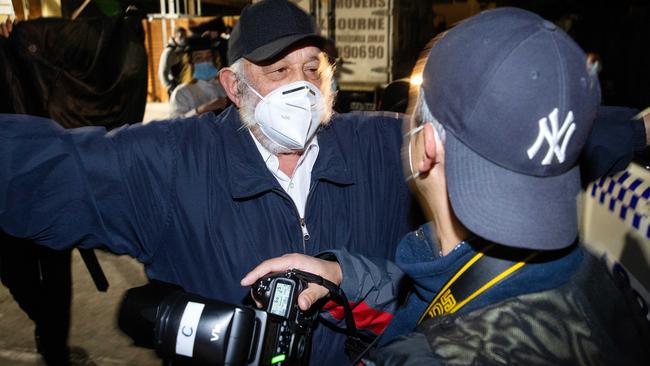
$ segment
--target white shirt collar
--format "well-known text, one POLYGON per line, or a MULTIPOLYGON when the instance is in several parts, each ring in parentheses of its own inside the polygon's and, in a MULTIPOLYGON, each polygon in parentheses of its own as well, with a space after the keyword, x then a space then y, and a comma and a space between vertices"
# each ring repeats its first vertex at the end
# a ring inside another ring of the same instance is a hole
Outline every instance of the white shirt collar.
POLYGON ((279 169, 279 161, 278 157, 267 150, 255 137, 249 130, 258 150, 267 167, 287 194, 291 197, 299 213, 300 218, 304 218, 306 204, 311 182, 311 173, 319 152, 319 146, 317 136, 312 138, 298 161, 293 175, 291 178, 279 169))

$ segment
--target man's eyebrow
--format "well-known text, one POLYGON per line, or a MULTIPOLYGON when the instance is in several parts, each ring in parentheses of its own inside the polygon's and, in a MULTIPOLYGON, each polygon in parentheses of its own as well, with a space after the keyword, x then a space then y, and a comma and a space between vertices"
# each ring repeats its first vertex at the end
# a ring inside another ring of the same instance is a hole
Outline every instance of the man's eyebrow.
POLYGON ((309 56, 309 57, 307 61, 307 62, 316 61, 320 61, 320 54, 316 54, 316 55, 309 56))
POLYGON ((303 63, 303 65, 308 66, 309 66, 313 65, 317 63, 320 64, 321 61, 320 58, 316 57, 312 58, 310 58, 303 63))
POLYGON ((263 72, 266 72, 273 71, 279 68, 286 67, 288 63, 286 61, 282 60, 279 61, 270 65, 262 66, 261 68, 263 72))

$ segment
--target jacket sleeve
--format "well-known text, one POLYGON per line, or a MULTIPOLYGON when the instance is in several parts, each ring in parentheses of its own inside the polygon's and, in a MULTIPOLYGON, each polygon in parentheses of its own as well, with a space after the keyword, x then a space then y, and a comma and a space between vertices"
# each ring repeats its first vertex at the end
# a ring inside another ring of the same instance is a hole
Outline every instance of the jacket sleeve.
POLYGON ((587 186, 591 182, 603 176, 614 174, 625 169, 637 153, 644 152, 646 145, 646 135, 644 123, 634 118, 638 111, 634 109, 622 107, 600 106, 592 130, 581 156, 580 166, 583 186, 587 186))
POLYGON ((88 127, 65 130, 51 120, 23 115, 0 115, 0 229, 15 237, 28 238, 52 248, 60 249, 76 245, 84 247, 104 247, 118 254, 127 254, 145 262, 151 256, 168 219, 173 172, 174 141, 165 122, 155 125, 136 125, 123 127, 107 134, 103 127, 88 127))
MULTIPOLYGON (((375 334, 381 334, 392 319, 398 304, 398 294, 404 274, 394 263, 386 259, 365 257, 361 255, 350 253, 344 249, 325 252, 318 256, 335 257, 341 267, 343 278, 341 288, 344 292, 350 305, 357 328, 375 334)), ((330 300, 323 308, 321 316, 342 328, 345 326, 343 307, 330 300)))

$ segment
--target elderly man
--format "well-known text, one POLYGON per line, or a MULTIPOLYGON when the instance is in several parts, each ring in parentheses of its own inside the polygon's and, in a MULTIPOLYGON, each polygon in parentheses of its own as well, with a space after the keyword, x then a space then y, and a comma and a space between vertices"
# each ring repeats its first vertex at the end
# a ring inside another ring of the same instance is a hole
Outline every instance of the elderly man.
MULTIPOLYGON (((83 247, 102 247, 119 254, 128 254, 142 262, 149 278, 177 284, 190 292, 237 304, 249 293, 239 285, 239 278, 261 261, 292 252, 315 254, 324 250, 343 248, 368 255, 392 258, 398 239, 408 231, 409 191, 402 178, 399 151, 401 144, 401 122, 393 116, 332 115, 332 96, 329 88, 332 69, 321 49, 325 45, 308 15, 286 0, 265 0, 245 8, 228 44, 231 67, 221 72, 220 79, 233 104, 218 116, 207 113, 198 117, 124 127, 107 134, 103 127, 64 131, 49 120, 28 116, 0 115, 0 229, 16 237, 29 238, 56 249, 60 243, 78 243, 83 247)), ((315 332, 312 364, 325 365, 346 363, 343 347, 344 337, 320 324, 315 332)))
MULTIPOLYGON (((265 261, 241 281, 245 285, 268 272, 296 268, 313 271, 342 286, 352 303, 388 312, 383 319, 393 319, 380 340, 381 348, 371 353, 372 364, 444 364, 467 365, 518 364, 580 365, 593 364, 649 364, 650 330, 629 288, 620 288, 609 275, 604 264, 584 250, 578 241, 576 198, 581 186, 577 160, 591 130, 600 99, 600 86, 582 51, 561 29, 533 14, 513 7, 484 12, 463 22, 443 35, 433 46, 424 69, 422 87, 409 130, 405 137, 405 168, 432 222, 404 238, 397 249, 396 266, 343 251, 332 251, 338 261, 328 261, 294 254, 265 261), (403 272, 412 278, 415 287, 404 305, 392 316, 393 299, 403 272)), ((304 310, 327 291, 315 284, 301 294, 300 305, 304 310)))

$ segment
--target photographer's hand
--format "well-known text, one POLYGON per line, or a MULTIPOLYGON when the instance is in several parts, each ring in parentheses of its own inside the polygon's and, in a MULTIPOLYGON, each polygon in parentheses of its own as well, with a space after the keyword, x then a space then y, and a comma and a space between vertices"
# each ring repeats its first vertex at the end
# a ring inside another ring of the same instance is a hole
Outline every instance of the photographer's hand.
MULTIPOLYGON (((294 253, 285 255, 267 260, 261 263, 247 274, 239 283, 243 286, 252 286, 257 280, 270 273, 279 272, 283 272, 290 269, 297 269, 318 275, 340 286, 342 279, 342 272, 338 262, 324 260, 301 254, 294 253)), ((308 310, 317 300, 327 295, 328 291, 325 287, 310 283, 307 289, 300 294, 298 300, 299 307, 304 311, 308 310)))

